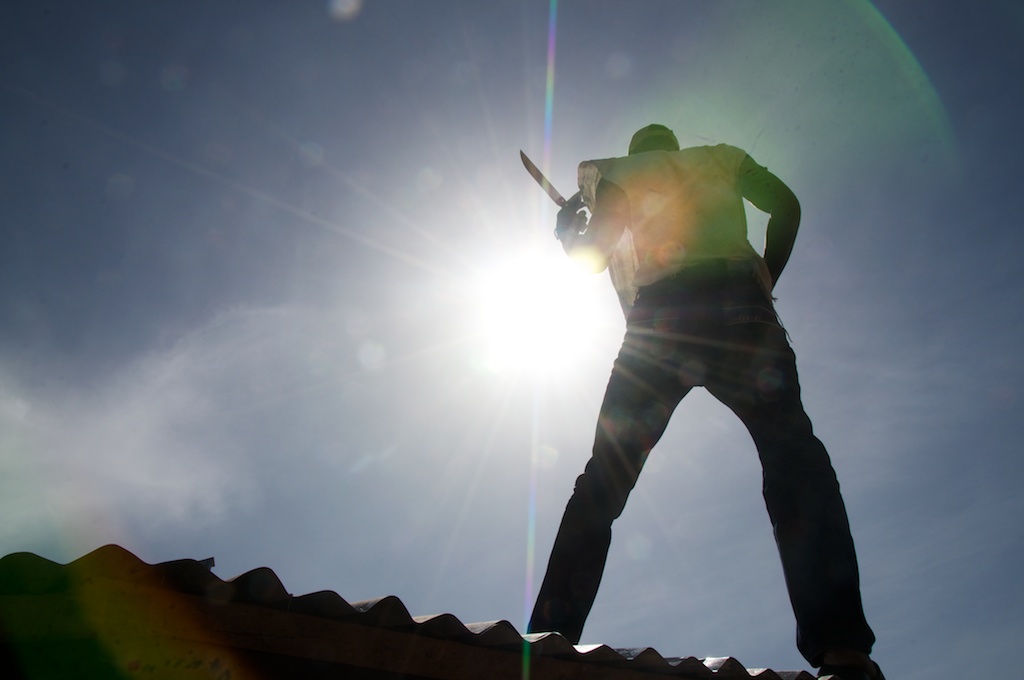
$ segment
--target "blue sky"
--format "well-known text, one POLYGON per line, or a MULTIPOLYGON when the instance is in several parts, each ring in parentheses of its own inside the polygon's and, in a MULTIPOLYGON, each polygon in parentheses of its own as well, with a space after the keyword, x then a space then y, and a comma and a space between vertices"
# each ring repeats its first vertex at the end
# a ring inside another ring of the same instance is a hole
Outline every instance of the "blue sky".
MULTIPOLYGON (((1022 101, 1024 11, 1011 2, 724 1, 562 2, 539 2, 93 2, 16 2, 0 6, 0 502, 0 554, 27 550, 64 563, 107 543, 119 543, 147 562, 214 555, 222 578, 269 565, 293 594, 332 589, 350 601, 397 594, 415 615, 450 612, 465 622, 504 619, 522 625, 573 481, 589 455, 596 411, 624 327, 610 283, 573 270, 550 235, 556 209, 522 170, 517 151, 533 155, 564 194, 572 193, 577 161, 622 154, 633 130, 652 121, 673 126, 684 145, 731 142, 790 183, 803 205, 802 233, 776 295, 800 362, 805 404, 840 476, 860 556, 866 610, 878 636, 876 655, 890 676, 906 679, 1003 674, 1024 636, 1022 446, 1021 219, 1015 203, 1024 155, 1017 122, 1022 101)), ((656 649, 664 655, 733 656, 751 667, 803 668, 759 486, 757 455, 739 421, 704 393, 684 400, 616 527, 609 567, 583 642, 656 649)), ((753 242, 763 237, 763 221, 752 219, 753 242)))

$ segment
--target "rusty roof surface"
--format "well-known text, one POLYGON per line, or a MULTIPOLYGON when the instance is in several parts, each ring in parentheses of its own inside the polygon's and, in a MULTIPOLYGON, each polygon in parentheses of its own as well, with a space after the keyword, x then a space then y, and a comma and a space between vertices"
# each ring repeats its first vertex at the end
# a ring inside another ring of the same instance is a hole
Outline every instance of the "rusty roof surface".
POLYGON ((394 595, 350 603, 332 590, 293 596, 271 569, 261 567, 224 581, 212 573, 207 562, 187 559, 149 565, 120 546, 107 545, 63 566, 31 553, 14 553, 0 559, 0 667, 26 678, 58 677, 69 670, 83 678, 80 655, 102 675, 115 671, 122 677, 334 677, 382 679, 415 678, 457 679, 485 676, 492 678, 647 680, 653 677, 705 680, 814 680, 808 672, 749 669, 733 658, 664 657, 651 648, 613 649, 604 645, 573 645, 556 633, 520 634, 507 620, 465 624, 451 614, 413 616, 394 595))

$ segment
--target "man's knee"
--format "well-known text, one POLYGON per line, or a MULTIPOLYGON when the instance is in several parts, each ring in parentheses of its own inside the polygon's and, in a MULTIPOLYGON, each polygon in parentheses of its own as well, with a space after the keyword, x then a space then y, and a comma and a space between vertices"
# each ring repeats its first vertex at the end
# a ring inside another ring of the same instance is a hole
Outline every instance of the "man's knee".
POLYGON ((577 478, 574 492, 569 502, 567 512, 577 516, 581 525, 586 525, 595 529, 609 527, 613 521, 619 517, 623 511, 629 494, 634 485, 636 477, 632 475, 616 479, 604 474, 588 471, 577 478))
POLYGON ((790 476, 834 476, 830 458, 824 446, 816 436, 809 432, 795 432, 785 436, 780 437, 770 444, 758 447, 759 457, 766 472, 776 472, 790 476))

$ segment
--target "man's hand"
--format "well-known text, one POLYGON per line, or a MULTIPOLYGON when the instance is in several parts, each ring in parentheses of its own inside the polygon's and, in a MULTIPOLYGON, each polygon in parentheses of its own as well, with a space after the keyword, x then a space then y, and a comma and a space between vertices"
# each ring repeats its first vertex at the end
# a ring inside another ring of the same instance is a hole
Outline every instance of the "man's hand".
POLYGON ((568 199, 557 215, 555 233, 555 237, 562 242, 567 236, 576 236, 584 231, 588 223, 588 218, 585 211, 581 191, 577 193, 568 199))
POLYGON ((628 223, 628 200, 620 188, 615 185, 602 180, 596 190, 596 205, 592 207, 584 204, 581 193, 577 193, 568 200, 558 215, 555 235, 561 243, 564 251, 575 261, 581 264, 589 271, 596 273, 604 270, 628 223), (588 217, 587 212, 592 209, 588 217))

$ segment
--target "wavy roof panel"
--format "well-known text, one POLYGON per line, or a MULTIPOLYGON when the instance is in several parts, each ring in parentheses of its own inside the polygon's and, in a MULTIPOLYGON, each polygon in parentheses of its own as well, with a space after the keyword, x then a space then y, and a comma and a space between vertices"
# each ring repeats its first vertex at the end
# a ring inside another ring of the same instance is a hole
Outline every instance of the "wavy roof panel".
POLYGON ((650 680, 653 676, 689 680, 814 680, 807 672, 748 669, 733 658, 664 657, 651 648, 613 649, 604 645, 573 645, 556 633, 521 634, 507 621, 464 623, 451 614, 412 616, 400 598, 390 596, 350 603, 332 591, 293 596, 272 570, 264 566, 224 581, 211 572, 212 560, 185 559, 149 565, 118 545, 107 545, 63 566, 31 553, 14 553, 0 559, 0 667, 8 672, 3 677, 61 677, 70 672, 77 677, 97 677, 364 678, 368 680, 494 678, 545 680, 650 680))

